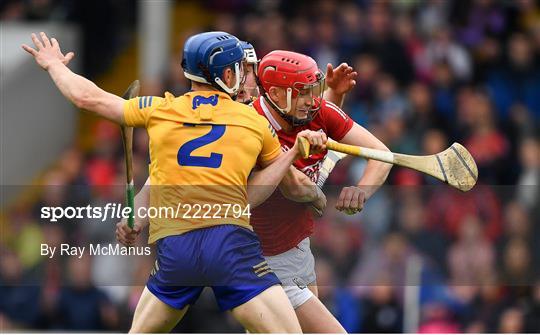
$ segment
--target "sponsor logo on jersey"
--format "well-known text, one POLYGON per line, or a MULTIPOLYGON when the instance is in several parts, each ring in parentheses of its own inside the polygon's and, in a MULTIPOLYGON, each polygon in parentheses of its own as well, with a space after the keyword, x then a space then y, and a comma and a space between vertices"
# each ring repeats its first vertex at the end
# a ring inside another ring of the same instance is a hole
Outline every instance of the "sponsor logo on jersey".
POLYGON ((192 109, 194 110, 200 106, 200 105, 209 104, 213 106, 216 106, 218 102, 218 93, 214 95, 209 97, 206 97, 198 95, 193 98, 192 103, 192 109))

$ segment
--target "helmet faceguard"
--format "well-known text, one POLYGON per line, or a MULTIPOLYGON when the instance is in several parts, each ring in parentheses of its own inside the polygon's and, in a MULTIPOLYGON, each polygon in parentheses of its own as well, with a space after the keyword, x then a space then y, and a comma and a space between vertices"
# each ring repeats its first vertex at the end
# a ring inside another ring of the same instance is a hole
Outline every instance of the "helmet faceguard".
POLYGON ((244 41, 241 41, 241 45, 244 51, 244 56, 245 62, 249 65, 253 65, 254 67, 255 74, 257 74, 257 69, 259 61, 256 54, 255 50, 252 44, 248 42, 244 41))
POLYGON ((237 99, 241 102, 245 104, 250 104, 258 97, 260 93, 256 77, 257 75, 258 59, 253 45, 245 41, 241 41, 241 45, 244 51, 244 61, 245 82, 241 85, 237 99), (248 82, 248 77, 251 71, 250 66, 252 66, 253 72, 251 80, 248 82))
POLYGON ((304 125, 312 120, 320 108, 325 85, 325 76, 318 68, 316 63, 311 57, 293 52, 277 50, 270 53, 261 60, 259 67, 258 78, 264 94, 271 106, 281 114, 282 118, 294 126, 304 125), (271 87, 280 87, 286 89, 286 107, 282 108, 277 105, 269 96, 269 91, 271 87), (307 114, 306 118, 299 118, 291 114, 291 111, 301 110, 300 106, 293 106, 293 97, 297 102, 302 101, 308 106, 306 110, 307 114))

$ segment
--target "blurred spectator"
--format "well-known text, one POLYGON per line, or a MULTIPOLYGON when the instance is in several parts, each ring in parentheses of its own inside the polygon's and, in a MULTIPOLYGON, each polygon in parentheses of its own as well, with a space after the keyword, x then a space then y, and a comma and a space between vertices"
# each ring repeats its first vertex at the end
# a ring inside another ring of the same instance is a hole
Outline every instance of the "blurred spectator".
POLYGON ((353 91, 349 94, 352 96, 352 102, 346 105, 351 107, 343 109, 357 122, 361 124, 365 124, 369 121, 370 109, 374 103, 375 99, 375 82, 379 72, 380 64, 376 57, 374 55, 367 53, 363 53, 353 59, 353 67, 358 71, 358 76, 356 80, 357 84, 353 91))
MULTIPOLYGON (((362 41, 362 32, 363 12, 359 7, 352 3, 347 3, 345 4, 340 4, 341 8, 338 13, 339 17, 338 21, 338 25, 341 31, 339 35, 332 37, 337 39, 339 48, 339 56, 341 61, 347 61, 351 65, 355 55, 353 51, 362 41)), ((305 35, 309 36, 309 28, 308 28, 305 35)), ((306 20, 303 21, 307 24, 306 20)))
POLYGON ((431 93, 428 86, 420 82, 413 82, 408 89, 408 107, 409 111, 407 117, 407 132, 414 143, 414 147, 411 153, 418 153, 421 148, 421 143, 428 130, 435 129, 445 130, 448 129, 445 121, 441 114, 436 112, 433 105, 431 93))
POLYGON ((382 278, 387 285, 401 286, 406 285, 405 278, 408 257, 417 254, 412 249, 403 234, 394 232, 387 235, 384 241, 379 245, 372 248, 365 253, 352 273, 350 279, 349 285, 353 286, 356 293, 365 296, 374 285, 380 285, 382 278))
MULTIPOLYGON (((322 256, 331 262, 335 274, 333 279, 339 284, 345 283, 358 259, 361 242, 361 231, 356 227, 347 222, 344 222, 343 214, 334 209, 328 208, 325 217, 321 220, 320 227, 313 238, 314 243, 318 246, 316 254, 322 256)), ((329 201, 335 203, 338 198, 329 197, 329 201)))
POLYGON ((110 302, 107 296, 98 288, 94 286, 91 281, 91 260, 90 256, 84 256, 79 259, 76 257, 70 257, 68 261, 68 268, 70 281, 70 285, 62 288, 56 306, 56 322, 59 329, 80 331, 92 329, 97 330, 116 329, 118 324, 118 315, 116 309, 110 302))
POLYGON ((468 12, 468 14, 465 20, 465 25, 459 29, 459 39, 466 47, 475 47, 481 43, 487 35, 492 36, 499 36, 505 31, 505 16, 500 3, 494 0, 475 0, 473 6, 468 12))
POLYGON ((500 236, 502 228, 500 201, 491 187, 482 185, 476 185, 474 189, 464 194, 452 189, 439 187, 432 189, 437 192, 437 196, 431 197, 427 201, 427 224, 430 229, 441 231, 447 236, 451 238, 456 238, 462 230, 461 227, 464 223, 467 216, 481 218, 483 234, 492 241, 496 239, 500 236))
POLYGON ((361 323, 361 331, 368 333, 389 333, 402 331, 403 317, 403 310, 396 296, 398 293, 392 285, 391 281, 384 280, 384 277, 379 277, 375 284, 371 285, 368 295, 361 300, 363 315, 361 323))
POLYGON ((31 329, 37 325, 40 316, 39 303, 36 303, 36 297, 40 296, 41 287, 26 281, 25 275, 22 264, 16 254, 8 250, 0 250, 0 294, 2 298, 0 301, 0 321, 6 322, 6 324, 0 324, 1 330, 26 329, 31 329))
POLYGON ((435 110, 442 115, 447 123, 447 127, 451 130, 454 126, 455 122, 455 107, 456 101, 455 97, 457 88, 457 83, 448 63, 444 61, 442 61, 433 65, 433 93, 435 110))
POLYGON ((525 332, 537 332, 540 328, 540 281, 537 281, 533 289, 532 297, 529 302, 526 310, 525 321, 525 332))
POLYGON ((540 8, 537 1, 533 0, 518 0, 512 3, 516 10, 511 17, 511 19, 516 20, 514 30, 527 30, 533 28, 540 20, 540 8))
POLYGON ((513 238, 507 243, 505 248, 503 251, 503 259, 502 280, 507 285, 517 286, 532 285, 533 283, 534 277, 533 277, 535 269, 532 268, 532 261, 530 252, 525 241, 520 238, 513 238))
POLYGON ((436 30, 441 27, 446 25, 448 21, 449 8, 451 3, 445 0, 429 0, 418 7, 419 13, 417 17, 419 21, 418 23, 420 30, 424 36, 428 36, 431 32, 436 30))
MULTIPOLYGON (((305 16, 300 16, 293 19, 287 26, 288 32, 293 40, 293 44, 296 46, 295 51, 306 54, 313 54, 314 47, 312 41, 313 40, 309 21, 305 16)), ((325 67, 323 63, 319 63, 321 67, 325 67)))
POLYGON ((487 85, 499 116, 502 120, 506 120, 509 115, 511 106, 515 103, 522 103, 533 115, 537 121, 540 116, 540 100, 537 98, 540 94, 540 70, 535 60, 531 47, 530 41, 525 34, 515 33, 511 37, 507 45, 507 54, 508 60, 504 65, 492 71, 488 76, 487 85))
POLYGON ((453 318, 452 313, 446 305, 438 303, 430 303, 432 304, 425 305, 422 310, 422 320, 419 327, 418 332, 421 333, 457 333, 461 332, 459 325, 453 318))
POLYGON ((375 84, 376 94, 376 99, 373 111, 373 121, 377 123, 385 123, 388 119, 397 118, 404 118, 406 110, 406 103, 404 99, 400 94, 395 79, 391 76, 387 74, 382 74, 377 77, 375 84))
POLYGON ((532 268, 536 269, 540 268, 540 245, 535 242, 536 232, 535 228, 531 225, 531 220, 526 207, 522 204, 516 201, 507 204, 505 209, 504 218, 504 223, 505 233, 499 240, 497 244, 498 252, 499 254, 500 266, 503 266, 504 254, 503 254, 510 242, 514 240, 523 240, 527 245, 528 249, 532 251, 532 268))
POLYGON ((335 36, 337 35, 336 31, 336 27, 333 22, 329 17, 325 19, 319 20, 315 28, 315 33, 317 37, 314 44, 314 48, 312 51, 313 57, 321 69, 325 69, 328 63, 336 65, 340 63, 335 45, 336 43, 335 36))
POLYGON ((475 81, 485 81, 489 73, 495 70, 501 64, 503 56, 502 53, 502 46, 500 40, 496 39, 492 37, 485 37, 476 47, 474 56, 475 58, 475 81))
POLYGON ((427 229, 425 225, 425 211, 421 199, 413 194, 409 194, 409 196, 404 200, 399 209, 398 216, 399 227, 403 232, 407 238, 416 249, 428 259, 430 260, 431 266, 438 267, 440 271, 445 271, 445 256, 448 246, 448 242, 444 235, 437 232, 432 232, 427 229))
POLYGON ((351 293, 348 289, 339 284, 335 279, 332 262, 324 257, 317 257, 315 268, 317 277, 318 297, 348 332, 361 332, 361 326, 360 324, 362 316, 361 304, 351 293))
POLYGON ((540 201, 539 191, 537 186, 540 184, 540 143, 537 138, 531 137, 526 137, 521 143, 519 148, 520 152, 519 152, 521 171, 518 182, 518 199, 522 204, 531 210, 536 206, 537 207, 540 201))
POLYGON ((464 218, 464 222, 461 224, 458 239, 450 249, 448 253, 448 259, 450 278, 451 282, 455 285, 477 285, 483 282, 487 278, 492 278, 495 274, 495 251, 490 241, 486 238, 482 229, 482 224, 479 217, 469 216, 464 218))
POLYGON ((415 74, 418 79, 426 80, 430 79, 431 75, 429 65, 426 61, 425 57, 423 57, 425 50, 425 44, 416 31, 416 27, 411 16, 407 15, 400 15, 395 22, 395 32, 399 40, 404 46, 410 60, 411 59, 415 69, 415 74))
POLYGON ((489 332, 495 332, 497 323, 504 307, 505 303, 502 291, 495 281, 491 280, 490 282, 489 280, 479 286, 478 294, 474 298, 470 305, 467 315, 465 317, 467 320, 467 327, 466 331, 489 332))
POLYGON ((379 61, 384 72, 390 73, 395 77, 399 84, 407 84, 413 76, 414 70, 413 71, 412 61, 408 56, 404 46, 393 36, 391 28, 391 20, 388 8, 381 2, 373 2, 368 10, 365 28, 366 30, 366 38, 357 51, 359 53, 370 53, 379 61))
POLYGON ((470 57, 466 50, 453 39, 453 35, 451 29, 448 27, 441 27, 434 31, 430 41, 427 44, 424 56, 427 63, 433 68, 437 63, 444 62, 448 63, 453 75, 459 80, 466 81, 472 76, 472 66, 470 57))
POLYGON ((464 145, 470 152, 474 158, 478 167, 479 175, 485 183, 492 183, 503 178, 503 174, 504 169, 508 163, 504 161, 509 153, 509 144, 505 136, 501 131, 497 129, 491 105, 487 95, 480 92, 475 92, 462 100, 462 104, 459 110, 459 115, 460 123, 464 125, 470 134, 464 141, 464 145))
POLYGON ((497 331, 500 333, 504 333, 508 334, 513 333, 522 333, 524 330, 524 321, 523 312, 519 309, 515 307, 511 307, 503 312, 499 321, 499 326, 497 331))

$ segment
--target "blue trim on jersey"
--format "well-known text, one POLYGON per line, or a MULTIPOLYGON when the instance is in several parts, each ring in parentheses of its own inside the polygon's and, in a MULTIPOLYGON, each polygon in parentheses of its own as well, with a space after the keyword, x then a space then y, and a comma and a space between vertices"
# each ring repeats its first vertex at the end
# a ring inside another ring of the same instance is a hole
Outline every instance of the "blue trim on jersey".
POLYGON ((260 243, 255 233, 245 228, 235 225, 220 225, 213 227, 194 230, 183 234, 170 236, 160 239, 157 243, 157 258, 156 265, 147 283, 147 287, 157 298, 174 308, 181 309, 188 305, 194 304, 205 286, 209 286, 213 289, 217 302, 221 310, 230 310, 248 301, 270 287, 281 283, 277 277, 269 267, 262 255, 260 243))
POLYGON ((139 99, 138 103, 139 101, 139 109, 140 109, 144 108, 142 106, 142 97, 137 98, 139 99))

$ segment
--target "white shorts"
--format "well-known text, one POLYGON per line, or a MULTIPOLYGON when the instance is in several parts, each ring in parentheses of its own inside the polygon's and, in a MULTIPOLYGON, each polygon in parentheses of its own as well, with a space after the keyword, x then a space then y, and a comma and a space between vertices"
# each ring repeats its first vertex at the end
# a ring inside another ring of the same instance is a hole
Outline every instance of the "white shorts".
POLYGON ((314 264, 314 257, 311 251, 309 238, 305 238, 295 247, 283 253, 272 256, 264 256, 268 264, 280 280, 287 295, 294 309, 298 308, 314 295, 307 285, 315 283, 316 279, 314 264))

